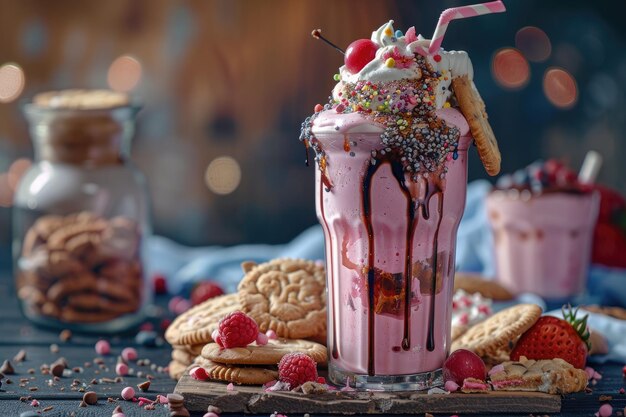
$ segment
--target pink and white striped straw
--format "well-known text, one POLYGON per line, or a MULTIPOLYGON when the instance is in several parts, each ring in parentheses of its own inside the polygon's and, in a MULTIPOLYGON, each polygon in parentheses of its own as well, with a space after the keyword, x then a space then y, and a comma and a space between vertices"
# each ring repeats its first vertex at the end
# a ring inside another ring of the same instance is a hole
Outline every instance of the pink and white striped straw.
POLYGON ((440 48, 446 31, 450 21, 457 19, 472 17, 494 13, 499 13, 507 10, 501 0, 491 2, 450 8, 443 11, 439 19, 428 50, 430 54, 434 53, 440 48))

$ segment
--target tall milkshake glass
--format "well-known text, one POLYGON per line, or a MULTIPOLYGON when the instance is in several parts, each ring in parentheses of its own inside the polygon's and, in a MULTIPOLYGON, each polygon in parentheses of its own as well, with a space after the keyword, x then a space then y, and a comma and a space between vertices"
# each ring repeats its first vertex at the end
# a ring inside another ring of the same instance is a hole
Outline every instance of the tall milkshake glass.
POLYGON ((437 50, 434 54, 425 53, 428 41, 416 36, 413 27, 404 35, 394 30, 390 21, 373 33, 371 40, 356 40, 346 51, 346 65, 341 68, 330 102, 325 106, 316 106, 316 113, 304 122, 301 137, 307 148, 314 149, 316 165, 316 211, 325 234, 327 274, 329 377, 334 384, 381 390, 424 389, 441 384, 441 367, 449 351, 455 257, 456 233, 464 209, 467 180, 467 149, 472 140, 468 123, 460 110, 456 78, 463 77, 467 91, 474 92, 472 64, 465 52, 437 50))
POLYGON ((449 351, 456 236, 457 228, 464 209, 466 190, 468 137, 461 138, 457 159, 446 162, 448 171, 444 181, 422 180, 414 184, 393 158, 381 158, 371 165, 371 152, 380 150, 380 135, 370 133, 346 133, 345 137, 352 145, 348 153, 344 148, 344 135, 338 132, 325 134, 321 131, 316 135, 328 158, 325 172, 318 170, 316 177, 316 210, 325 233, 328 289, 328 338, 330 358, 329 370, 331 380, 338 384, 349 382, 361 387, 380 388, 383 384, 397 389, 424 388, 440 383, 440 368, 449 351))

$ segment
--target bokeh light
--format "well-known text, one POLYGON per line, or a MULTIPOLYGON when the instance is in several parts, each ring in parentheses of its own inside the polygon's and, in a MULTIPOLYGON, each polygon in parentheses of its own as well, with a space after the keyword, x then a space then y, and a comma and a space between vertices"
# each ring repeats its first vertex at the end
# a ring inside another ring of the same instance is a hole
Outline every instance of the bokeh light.
POLYGON ((239 185, 241 180, 241 169, 239 163, 231 157, 227 156, 223 156, 215 159, 208 165, 205 175, 205 181, 208 188, 216 194, 224 195, 232 193, 239 185))
POLYGON ((11 207, 13 200, 13 192, 9 184, 8 177, 8 173, 0 173, 0 207, 11 207))
POLYGON ((507 89, 515 90, 524 87, 528 82, 530 78, 530 70, 528 62, 521 52, 513 48, 505 48, 496 52, 493 57, 491 67, 493 76, 497 83, 507 89))
POLYGON ((32 164, 31 160, 25 158, 21 158, 14 161, 11 165, 8 171, 7 175, 8 183, 12 191, 15 191, 20 180, 24 174, 30 167, 32 164))
POLYGON ((573 76, 565 70, 560 68, 550 68, 545 72, 543 80, 543 87, 544 93, 550 102, 555 106, 559 108, 565 109, 573 107, 577 100, 578 94, 576 82, 573 76))
POLYGON ((548 59, 551 53, 552 49, 551 41, 544 31, 537 27, 528 26, 521 29, 516 33, 515 40, 516 47, 520 50, 529 61, 536 62, 542 62, 548 59))
POLYGON ((23 90, 25 85, 25 76, 23 70, 17 65, 13 63, 10 63, 0 66, 0 103, 10 103, 19 97, 23 90))
POLYGON ((114 91, 126 92, 130 91, 138 85, 142 75, 142 67, 140 62, 131 56, 127 55, 122 55, 113 61, 108 71, 108 84, 114 91))

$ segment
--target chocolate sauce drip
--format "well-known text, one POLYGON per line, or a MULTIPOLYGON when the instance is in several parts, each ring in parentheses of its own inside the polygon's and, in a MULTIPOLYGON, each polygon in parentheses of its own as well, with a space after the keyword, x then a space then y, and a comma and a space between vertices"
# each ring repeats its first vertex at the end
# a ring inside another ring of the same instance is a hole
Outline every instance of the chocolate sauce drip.
POLYGON ((375 356, 374 358, 375 349, 374 314, 373 307, 375 303, 374 291, 375 281, 375 268, 374 264, 375 256, 373 227, 371 213, 371 185, 373 176, 380 166, 380 163, 374 165, 370 163, 365 174, 362 186, 362 197, 363 215, 368 237, 368 330, 368 374, 371 376, 375 375, 375 356))
POLYGON ((391 161, 392 172, 407 200, 407 220, 408 218, 407 229, 405 251, 404 286, 405 295, 404 314, 404 328, 403 339, 401 345, 403 350, 408 351, 410 348, 410 312, 412 292, 412 265, 413 237, 417 224, 415 204, 406 183, 405 176, 402 164, 397 161, 391 161))
MULTIPOLYGON (((430 297, 431 295, 431 300, 429 312, 429 319, 427 341, 427 350, 432 352, 435 348, 434 335, 435 328, 434 324, 435 316, 435 307, 437 283, 438 255, 438 236, 443 214, 443 191, 439 189, 433 194, 439 193, 438 204, 438 217, 437 224, 434 236, 432 261, 433 267, 432 279, 430 297)), ((431 195, 427 201, 429 202, 431 195)))
POLYGON ((309 164, 309 143, 307 139, 303 140, 303 143, 305 147, 305 164, 308 168, 309 164))
MULTIPOLYGON (((327 267, 327 274, 331 275, 327 277, 327 281, 329 289, 329 304, 334 311, 335 306, 334 299, 334 278, 332 264, 333 266, 332 236, 326 220, 324 208, 324 184, 322 183, 319 188, 320 210, 321 217, 324 224, 326 236, 326 244, 330 250, 325 251, 330 257, 327 267)), ((337 345, 337 328, 335 319, 336 313, 332 312, 328 308, 328 312, 331 317, 332 328, 330 333, 331 335, 331 354, 334 359, 338 359, 339 357, 337 345)), ((308 155, 308 146, 307 148, 307 157, 308 155)))

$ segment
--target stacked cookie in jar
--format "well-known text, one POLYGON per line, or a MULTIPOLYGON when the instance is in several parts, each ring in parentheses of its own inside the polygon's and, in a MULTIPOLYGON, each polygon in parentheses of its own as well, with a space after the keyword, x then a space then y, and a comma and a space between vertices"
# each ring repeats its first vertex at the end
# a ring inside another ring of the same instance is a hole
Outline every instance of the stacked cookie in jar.
POLYGON ((25 107, 35 152, 35 163, 18 184, 14 205, 14 267, 18 296, 25 315, 35 323, 84 331, 115 332, 131 326, 142 319, 142 309, 149 295, 143 275, 142 243, 150 232, 149 217, 149 200, 144 178, 128 158, 137 107, 123 94, 107 91, 68 90, 41 94, 25 107))

